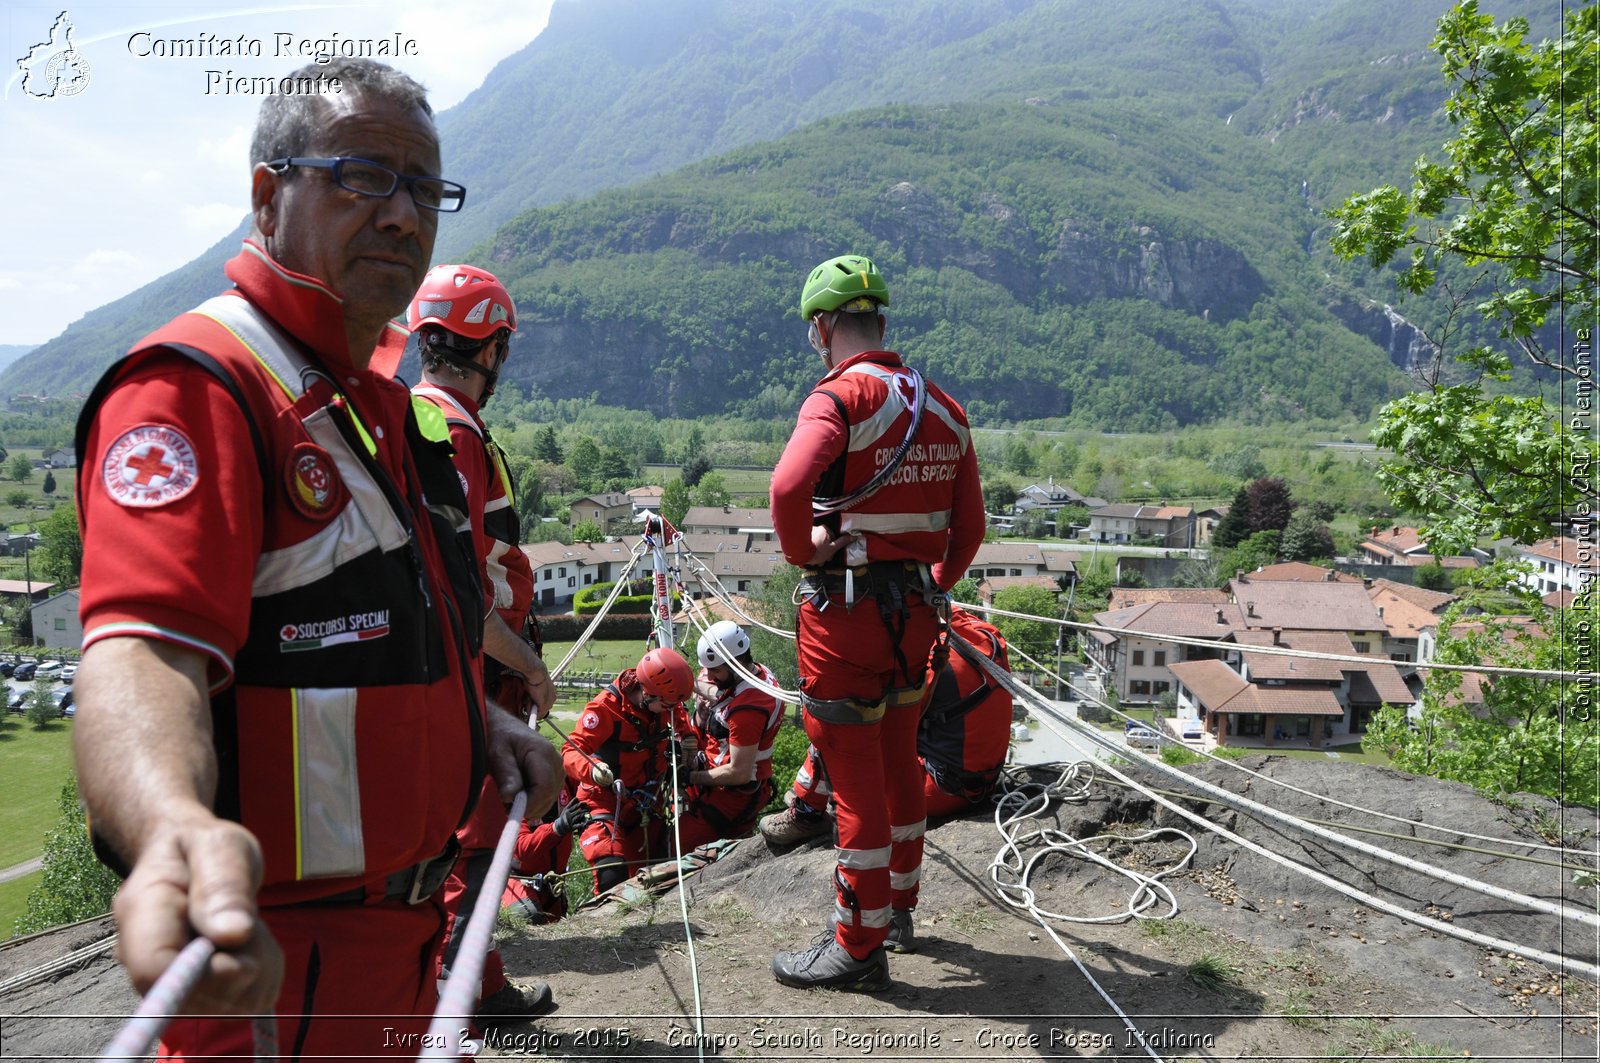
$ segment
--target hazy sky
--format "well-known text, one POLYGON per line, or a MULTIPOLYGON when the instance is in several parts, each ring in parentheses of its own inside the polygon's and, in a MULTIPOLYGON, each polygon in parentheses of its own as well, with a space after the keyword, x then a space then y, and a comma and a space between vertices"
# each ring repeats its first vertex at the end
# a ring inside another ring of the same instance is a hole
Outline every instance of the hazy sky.
POLYGON ((69 323, 190 260, 232 230, 246 214, 248 199, 247 143, 262 97, 238 93, 230 78, 276 78, 311 60, 323 41, 359 40, 413 41, 414 55, 384 59, 427 85, 436 111, 455 104, 475 88, 496 63, 528 44, 544 27, 552 0, 388 0, 384 4, 162 3, 74 3, 65 10, 72 24, 72 42, 88 72, 79 91, 40 98, 26 92, 18 60, 35 54, 34 70, 42 73, 59 44, 33 50, 49 40, 62 5, 7 0, 0 12, 0 251, 0 343, 41 343, 59 334, 69 323), (187 57, 159 53, 239 42, 254 54, 187 57))

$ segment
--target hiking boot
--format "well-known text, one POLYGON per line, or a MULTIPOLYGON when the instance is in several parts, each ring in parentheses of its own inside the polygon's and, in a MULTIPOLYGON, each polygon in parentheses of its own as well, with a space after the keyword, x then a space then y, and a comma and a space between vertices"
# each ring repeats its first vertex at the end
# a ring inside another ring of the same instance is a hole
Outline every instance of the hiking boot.
POLYGON ((857 960, 839 944, 831 928, 808 949, 776 953, 772 965, 773 974, 780 984, 801 988, 825 987, 854 992, 881 992, 891 988, 886 953, 883 947, 876 948, 866 960, 857 960))
POLYGON ((504 986, 489 997, 480 1002, 475 1018, 480 1025, 486 1027, 515 1024, 554 1010, 555 1006, 549 985, 543 982, 531 982, 524 988, 508 981, 504 986))
POLYGON ((797 803, 781 812, 770 814, 761 818, 758 823, 759 832, 773 845, 790 846, 831 831, 832 825, 831 819, 826 813, 811 811, 802 802, 797 803))
POLYGON ((891 917, 891 923, 885 945, 889 951, 902 954, 915 952, 917 947, 913 918, 913 911, 909 909, 893 909, 891 917))

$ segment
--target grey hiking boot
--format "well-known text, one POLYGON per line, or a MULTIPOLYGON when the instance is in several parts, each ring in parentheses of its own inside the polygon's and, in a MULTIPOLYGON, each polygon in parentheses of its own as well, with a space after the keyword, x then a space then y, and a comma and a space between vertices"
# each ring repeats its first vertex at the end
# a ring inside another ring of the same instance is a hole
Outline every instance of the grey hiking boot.
POLYGON ((808 949, 776 953, 771 966, 776 980, 781 984, 801 988, 825 987, 854 992, 880 992, 891 988, 886 951, 880 946, 865 960, 857 960, 837 942, 831 928, 808 949))
POLYGON ((831 832, 832 819, 825 813, 812 811, 802 803, 798 802, 781 812, 770 814, 761 818, 758 823, 759 832, 773 845, 788 846, 831 832))
POLYGON ((891 917, 891 925, 884 945, 890 951, 903 954, 915 952, 917 947, 912 909, 893 909, 891 917))
POLYGON ((524 988, 508 981, 501 989, 480 1002, 475 1018, 479 1025, 488 1028, 519 1023, 554 1010, 555 1006, 549 985, 543 982, 531 982, 524 988))

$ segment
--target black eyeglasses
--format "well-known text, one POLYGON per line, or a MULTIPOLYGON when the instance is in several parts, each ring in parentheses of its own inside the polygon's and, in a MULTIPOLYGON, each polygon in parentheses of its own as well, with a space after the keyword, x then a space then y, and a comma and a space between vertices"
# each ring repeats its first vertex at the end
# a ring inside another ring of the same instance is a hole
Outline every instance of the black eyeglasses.
POLYGON ((457 212, 464 206, 467 189, 460 184, 434 177, 404 175, 373 161, 354 157, 317 158, 313 157, 287 157, 265 163, 274 173, 281 173, 293 166, 328 169, 337 186, 360 195, 375 198, 389 198, 403 182, 419 208, 440 212, 457 212))

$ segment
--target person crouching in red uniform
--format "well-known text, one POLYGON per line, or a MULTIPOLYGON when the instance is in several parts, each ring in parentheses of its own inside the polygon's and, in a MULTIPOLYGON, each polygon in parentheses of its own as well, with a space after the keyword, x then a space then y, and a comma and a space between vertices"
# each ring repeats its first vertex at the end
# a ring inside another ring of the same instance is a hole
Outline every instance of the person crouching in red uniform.
POLYGON ((836 929, 807 948, 774 956, 773 975, 785 985, 881 992, 890 986, 884 942, 893 934, 903 942, 911 932, 909 904, 920 878, 925 809, 916 756, 916 730, 925 693, 925 666, 941 625, 939 604, 970 564, 986 530, 981 489, 966 416, 958 404, 882 345, 889 292, 876 266, 866 258, 847 254, 814 268, 803 287, 800 310, 827 373, 802 404, 796 427, 771 478, 771 514, 786 560, 804 568, 796 638, 804 727, 828 764, 837 814, 836 929))
POLYGON ((685 811, 677 826, 677 841, 685 853, 716 839, 744 837, 754 829, 760 811, 772 799, 772 746, 782 723, 782 705, 777 699, 736 672, 730 662, 774 688, 778 684, 769 669, 753 660, 749 635, 733 621, 723 620, 710 625, 697 643, 697 655, 703 669, 696 685, 698 707, 694 722, 701 752, 688 778, 689 788, 685 811))
POLYGON ((672 648, 657 648, 646 653, 635 668, 625 670, 589 704, 561 750, 567 776, 576 786, 577 798, 591 809, 591 818, 580 839, 580 849, 594 871, 597 896, 626 880, 647 858, 666 857, 661 806, 663 786, 671 788, 666 776, 675 756, 669 726, 692 740, 692 729, 682 704, 693 692, 694 675, 687 662, 672 648))
POLYGON ((570 860, 574 832, 581 830, 588 822, 591 811, 586 804, 563 793, 556 806, 541 822, 531 823, 525 818, 521 823, 518 837, 513 849, 513 873, 502 895, 501 906, 524 918, 533 926, 556 922, 567 914, 568 904, 562 878, 570 860))

